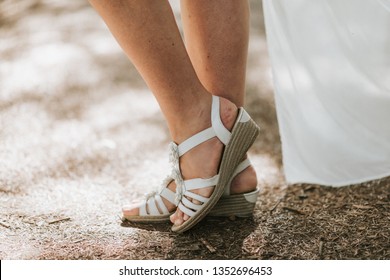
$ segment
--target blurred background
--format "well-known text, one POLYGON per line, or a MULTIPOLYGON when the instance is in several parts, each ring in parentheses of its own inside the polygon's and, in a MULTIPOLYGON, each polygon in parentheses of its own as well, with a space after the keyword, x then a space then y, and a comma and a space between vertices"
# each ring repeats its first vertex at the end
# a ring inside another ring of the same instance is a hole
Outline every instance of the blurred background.
MULTIPOLYGON (((299 185, 287 188, 283 175, 279 137, 274 102, 271 74, 267 51, 261 0, 251 0, 251 35, 249 48, 246 107, 263 131, 250 152, 250 157, 258 173, 261 195, 253 219, 206 221, 188 234, 179 236, 171 233, 168 225, 153 227, 120 226, 120 210, 122 205, 158 187, 169 170, 167 145, 170 141, 167 128, 154 98, 135 69, 125 56, 101 19, 85 0, 62 1, 56 0, 0 0, 0 259, 224 259, 295 258, 314 259, 318 258, 383 257, 390 256, 389 249, 380 245, 389 235, 377 236, 369 246, 356 242, 357 251, 350 251, 350 238, 357 240, 368 231, 351 233, 348 221, 356 218, 356 214, 347 213, 340 219, 340 203, 361 205, 365 196, 354 189, 330 190, 324 187, 299 185), (338 219, 339 234, 335 233, 329 219, 338 219), (338 244, 337 250, 331 249, 330 240, 338 244), (324 204, 328 205, 326 211, 322 209, 324 204)), ((180 1, 172 0, 171 3, 180 28, 180 1)), ((375 198, 388 195, 385 189, 376 188, 375 198)), ((384 212, 383 221, 389 221, 388 212, 384 212)), ((352 210, 371 210, 363 207, 352 210)))

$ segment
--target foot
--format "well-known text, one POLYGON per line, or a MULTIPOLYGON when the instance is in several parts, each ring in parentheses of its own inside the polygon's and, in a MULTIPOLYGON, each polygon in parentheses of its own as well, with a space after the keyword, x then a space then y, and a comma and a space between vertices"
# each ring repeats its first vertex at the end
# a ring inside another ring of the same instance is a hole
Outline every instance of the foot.
MULTIPOLYGON (((230 189, 230 194, 236 194, 247 193, 255 190, 257 185, 257 178, 255 170, 251 165, 244 170, 240 173, 236 175, 231 184, 230 189)), ((139 203, 131 203, 133 204, 126 205, 122 208, 123 216, 139 216, 140 212, 139 203)), ((173 212, 177 206, 169 202, 169 201, 162 197, 163 203, 167 208, 169 212, 173 212)), ((174 192, 176 191, 176 186, 173 180, 168 186, 169 189, 174 192)), ((187 220, 189 216, 185 215, 181 218, 187 220)), ((171 222, 173 218, 174 219, 172 214, 171 219, 171 222)), ((146 210, 149 211, 149 209, 146 210)))
MULTIPOLYGON (((181 172, 184 180, 196 178, 210 178, 219 173, 218 172, 224 146, 216 136, 191 150, 180 158, 180 162, 181 172)), ((257 182, 256 174, 252 166, 248 168, 236 176, 232 182, 231 187, 231 194, 253 191, 256 188, 257 182)), ((231 102, 225 99, 221 98, 220 105, 220 115, 223 125, 230 131, 231 131, 236 120, 238 111, 237 107, 231 102)), ((176 226, 179 226, 190 218, 178 208, 177 208, 175 213, 170 218, 171 222, 176 226)), ((210 187, 193 190, 192 192, 200 195, 204 197, 210 197, 215 187, 210 187)), ((200 202, 186 197, 195 204, 201 204, 200 202)))
MULTIPOLYGON (((180 164, 182 175, 184 179, 201 178, 209 178, 217 174, 224 145, 220 142, 218 138, 215 137, 194 148, 180 158, 180 164)), ((235 177, 231 184, 231 194, 247 193, 256 189, 257 183, 256 173, 253 167, 251 165, 235 177)), ((221 120, 225 127, 231 130, 235 122, 237 115, 237 107, 228 100, 221 98, 220 111, 221 120)), ((175 213, 171 216, 171 220, 175 225, 179 225, 189 218, 178 208, 175 213)), ((139 216, 139 208, 138 204, 134 204, 123 207, 123 214, 126 216, 139 216)), ((213 191, 213 187, 196 190, 192 191, 205 197, 210 197, 213 191)), ((170 212, 175 210, 176 206, 167 200, 163 198, 164 204, 170 212)), ((171 191, 175 192, 176 188, 175 182, 173 181, 167 186, 171 191)))

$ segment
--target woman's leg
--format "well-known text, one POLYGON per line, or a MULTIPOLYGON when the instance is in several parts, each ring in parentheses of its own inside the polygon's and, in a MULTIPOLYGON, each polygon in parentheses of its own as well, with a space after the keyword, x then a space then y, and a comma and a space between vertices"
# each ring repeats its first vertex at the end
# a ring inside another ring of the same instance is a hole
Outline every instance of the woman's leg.
POLYGON ((186 47, 193 65, 200 80, 209 92, 228 99, 240 107, 244 105, 245 94, 247 53, 248 53, 249 27, 249 7, 248 0, 181 0, 182 20, 183 24, 186 47))
MULTIPOLYGON (((123 49, 140 73, 154 94, 167 121, 172 138, 176 143, 180 143, 189 137, 202 130, 211 126, 210 114, 211 102, 211 95, 200 82, 194 70, 185 48, 168 1, 158 0, 113 0, 109 1, 89 0, 103 18, 123 49)), ((184 179, 199 178, 208 178, 217 174, 223 148, 223 144, 215 137, 191 150, 180 158, 181 171, 184 179)), ((221 99, 220 113, 222 121, 228 129, 232 129, 237 113, 237 107, 231 102, 225 99, 221 99)), ((209 188, 193 191, 207 197, 211 195, 213 188, 209 188)), ((136 208, 123 210, 129 215, 137 215, 138 209, 136 208)), ((164 200, 169 209, 175 206, 164 200)), ((170 184, 169 188, 174 189, 174 183, 170 184)))
MULTIPOLYGON (((214 94, 228 99, 234 103, 239 107, 244 105, 245 93, 245 82, 249 34, 249 7, 248 0, 181 0, 182 20, 183 24, 186 47, 193 65, 198 76, 204 87, 210 92, 214 94)), ((257 179, 255 169, 251 166, 236 176, 231 185, 231 193, 243 193, 251 191, 255 189, 257 185, 257 179)), ((185 220, 189 217, 185 215, 179 210, 171 217, 172 222, 179 220, 185 220)))

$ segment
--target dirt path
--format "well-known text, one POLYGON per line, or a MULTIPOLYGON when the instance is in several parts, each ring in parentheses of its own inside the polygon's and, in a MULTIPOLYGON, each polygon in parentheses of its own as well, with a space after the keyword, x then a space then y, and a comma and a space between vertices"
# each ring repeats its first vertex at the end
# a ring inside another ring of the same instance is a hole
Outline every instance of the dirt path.
POLYGON ((157 186, 168 171, 167 152, 168 134, 157 104, 140 77, 121 51, 100 19, 85 1, 31 0, 20 1, 2 0, 0 6, 0 259, 322 259, 390 259, 390 178, 338 189, 308 185, 286 186, 282 175, 280 143, 275 112, 260 1, 251 0, 252 12, 250 54, 247 86, 248 92, 247 109, 264 130, 249 154, 260 178, 261 195, 253 218, 236 220, 208 218, 193 230, 183 235, 171 234, 169 225, 142 228, 120 224, 120 206, 157 186))

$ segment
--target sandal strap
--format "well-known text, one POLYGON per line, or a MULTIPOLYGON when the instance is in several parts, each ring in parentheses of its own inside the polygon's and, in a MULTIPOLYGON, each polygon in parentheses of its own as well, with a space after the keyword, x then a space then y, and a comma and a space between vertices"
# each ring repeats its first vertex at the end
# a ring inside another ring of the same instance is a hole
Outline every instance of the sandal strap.
POLYGON ((220 141, 226 145, 227 145, 230 140, 231 136, 231 132, 224 126, 220 117, 220 98, 217 96, 212 96, 212 106, 211 117, 212 127, 220 141))
POLYGON ((143 201, 139 207, 139 215, 141 216, 158 215, 160 214, 157 207, 156 208, 154 196, 147 196, 147 198, 143 201), (148 210, 147 212, 147 208, 148 206, 148 210))
POLYGON ((182 197, 181 195, 181 200, 178 206, 183 212, 189 216, 193 216, 196 212, 203 208, 204 204, 210 199, 189 191, 191 190, 198 189, 214 186, 218 183, 219 175, 216 175, 211 178, 205 179, 197 178, 184 181, 184 191, 182 197), (198 200, 202 204, 195 204, 185 197, 189 197, 193 199, 198 200))
POLYGON ((184 182, 184 186, 185 190, 191 190, 208 187, 213 186, 215 186, 218 182, 219 176, 218 174, 210 178, 206 179, 198 178, 186 180, 184 182))
POLYGON ((179 146, 178 144, 179 156, 183 155, 187 152, 198 145, 216 136, 217 136, 213 128, 209 126, 209 128, 202 131, 196 134, 182 142, 179 146))
POLYGON ((248 157, 247 159, 246 159, 239 164, 236 168, 233 174, 233 177, 237 175, 251 165, 251 163, 248 157))
POLYGON ((164 203, 162 199, 162 197, 163 197, 172 203, 174 203, 175 197, 175 193, 170 190, 166 187, 165 189, 160 192, 160 194, 154 192, 147 195, 146 199, 139 205, 139 215, 142 216, 146 216, 153 215, 155 216, 168 214, 170 213, 164 203))
POLYGON ((197 211, 193 211, 185 206, 180 202, 178 206, 178 207, 182 212, 191 217, 195 215, 197 211))
POLYGON ((175 201, 175 194, 176 196, 175 192, 174 192, 167 187, 169 186, 167 186, 160 191, 160 196, 164 198, 170 202, 170 203, 175 204, 176 204, 175 201))
POLYGON ((146 201, 144 201, 144 202, 140 204, 139 209, 139 216, 147 216, 149 215, 146 210, 146 201))
POLYGON ((204 206, 204 204, 210 199, 191 192, 186 192, 182 198, 182 199, 179 204, 178 207, 181 211, 191 217, 195 215, 197 211, 201 210, 204 206), (201 202, 203 204, 196 204, 187 199, 186 196, 190 197, 201 202))
POLYGON ((156 205, 156 202, 154 197, 152 197, 147 201, 146 205, 147 203, 149 215, 160 215, 160 213, 156 205))
POLYGON ((163 215, 168 214, 169 214, 169 212, 162 199, 160 195, 156 195, 155 197, 155 201, 157 202, 158 209, 159 208, 163 215))
POLYGON ((184 196, 181 202, 184 206, 190 209, 196 210, 196 211, 201 209, 203 207, 202 204, 195 204, 186 198, 184 196))
POLYGON ((190 197, 194 199, 204 203, 208 201, 210 199, 205 197, 204 197, 200 195, 196 194, 192 192, 186 192, 184 195, 188 197, 190 197))

